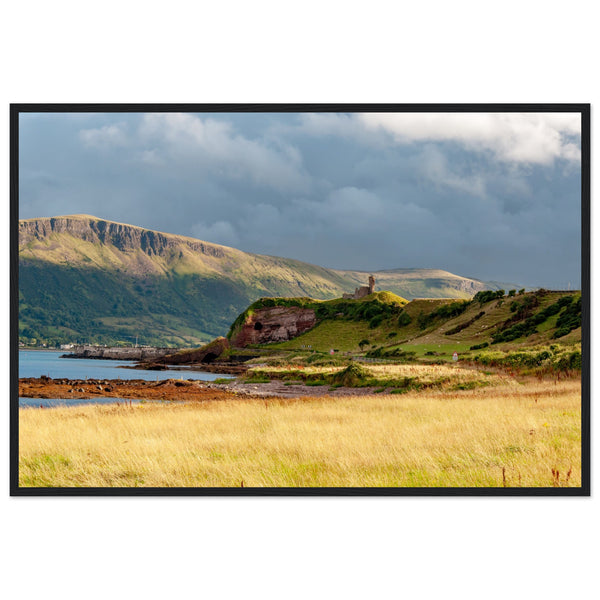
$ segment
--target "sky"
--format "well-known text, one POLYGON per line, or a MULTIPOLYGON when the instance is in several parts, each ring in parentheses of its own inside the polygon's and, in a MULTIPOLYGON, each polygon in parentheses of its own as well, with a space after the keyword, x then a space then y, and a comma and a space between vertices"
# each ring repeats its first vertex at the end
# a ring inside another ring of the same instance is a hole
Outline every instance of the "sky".
POLYGON ((19 126, 19 215, 20 219, 82 213, 165 232, 185 235, 251 252, 293 258, 331 268, 373 271, 398 268, 440 268, 465 277, 556 289, 581 287, 581 173, 580 114, 567 113, 304 113, 83 113, 21 114, 19 126))

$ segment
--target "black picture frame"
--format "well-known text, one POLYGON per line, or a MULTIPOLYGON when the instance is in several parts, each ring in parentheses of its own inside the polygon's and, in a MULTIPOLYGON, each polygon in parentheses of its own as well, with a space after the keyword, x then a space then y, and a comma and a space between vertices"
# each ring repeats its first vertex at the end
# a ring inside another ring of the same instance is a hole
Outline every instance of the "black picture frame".
POLYGON ((591 446, 590 391, 590 135, 590 104, 543 104, 518 103, 508 104, 216 104, 33 104, 11 104, 10 109, 10 450, 10 495, 15 496, 319 496, 589 496, 591 488, 590 454, 591 446), (24 113, 127 112, 192 112, 196 113, 239 112, 268 112, 488 112, 568 112, 581 114, 581 241, 582 329, 582 413, 582 484, 580 488, 562 487, 532 488, 352 488, 75 488, 35 488, 19 486, 18 469, 19 450, 18 361, 18 298, 19 286, 18 259, 19 183, 19 116, 24 113))

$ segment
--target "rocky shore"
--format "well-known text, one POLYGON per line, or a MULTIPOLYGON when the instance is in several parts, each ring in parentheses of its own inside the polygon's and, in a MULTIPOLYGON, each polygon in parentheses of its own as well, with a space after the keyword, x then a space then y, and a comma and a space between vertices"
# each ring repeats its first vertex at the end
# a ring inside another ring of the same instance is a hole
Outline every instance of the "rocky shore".
POLYGON ((91 399, 95 397, 122 399, 180 401, 199 401, 228 400, 238 398, 288 398, 361 395, 373 393, 375 388, 349 388, 343 387, 332 389, 328 386, 308 386, 301 384, 286 385, 283 381, 272 381, 268 383, 247 383, 235 381, 219 384, 194 380, 169 379, 157 382, 142 380, 92 380, 54 379, 48 377, 24 378, 19 380, 19 397, 50 399, 60 398, 91 399))
POLYGON ((194 380, 169 379, 156 382, 143 380, 69 379, 54 379, 47 377, 39 378, 24 378, 19 380, 19 397, 48 399, 57 398, 90 399, 97 397, 121 399, 187 401, 225 400, 231 398, 233 394, 220 385, 194 380))

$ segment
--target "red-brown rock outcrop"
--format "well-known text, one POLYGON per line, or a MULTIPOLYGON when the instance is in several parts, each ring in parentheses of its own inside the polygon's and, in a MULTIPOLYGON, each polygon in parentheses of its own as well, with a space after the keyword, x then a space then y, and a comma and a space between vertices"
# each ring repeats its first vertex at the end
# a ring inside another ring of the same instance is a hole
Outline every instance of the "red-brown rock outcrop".
POLYGON ((251 344, 261 344, 285 341, 294 338, 315 326, 316 320, 315 310, 297 307, 270 307, 255 310, 252 314, 249 314, 238 332, 230 340, 233 347, 245 347, 251 344))

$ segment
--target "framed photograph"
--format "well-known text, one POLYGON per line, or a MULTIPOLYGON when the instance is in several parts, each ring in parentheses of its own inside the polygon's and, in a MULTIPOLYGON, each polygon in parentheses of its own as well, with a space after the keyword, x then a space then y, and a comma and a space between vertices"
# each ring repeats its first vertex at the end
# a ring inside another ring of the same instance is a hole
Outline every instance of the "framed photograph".
POLYGON ((590 108, 589 104, 92 105, 11 105, 11 495, 496 495, 585 496, 590 494, 590 108))

